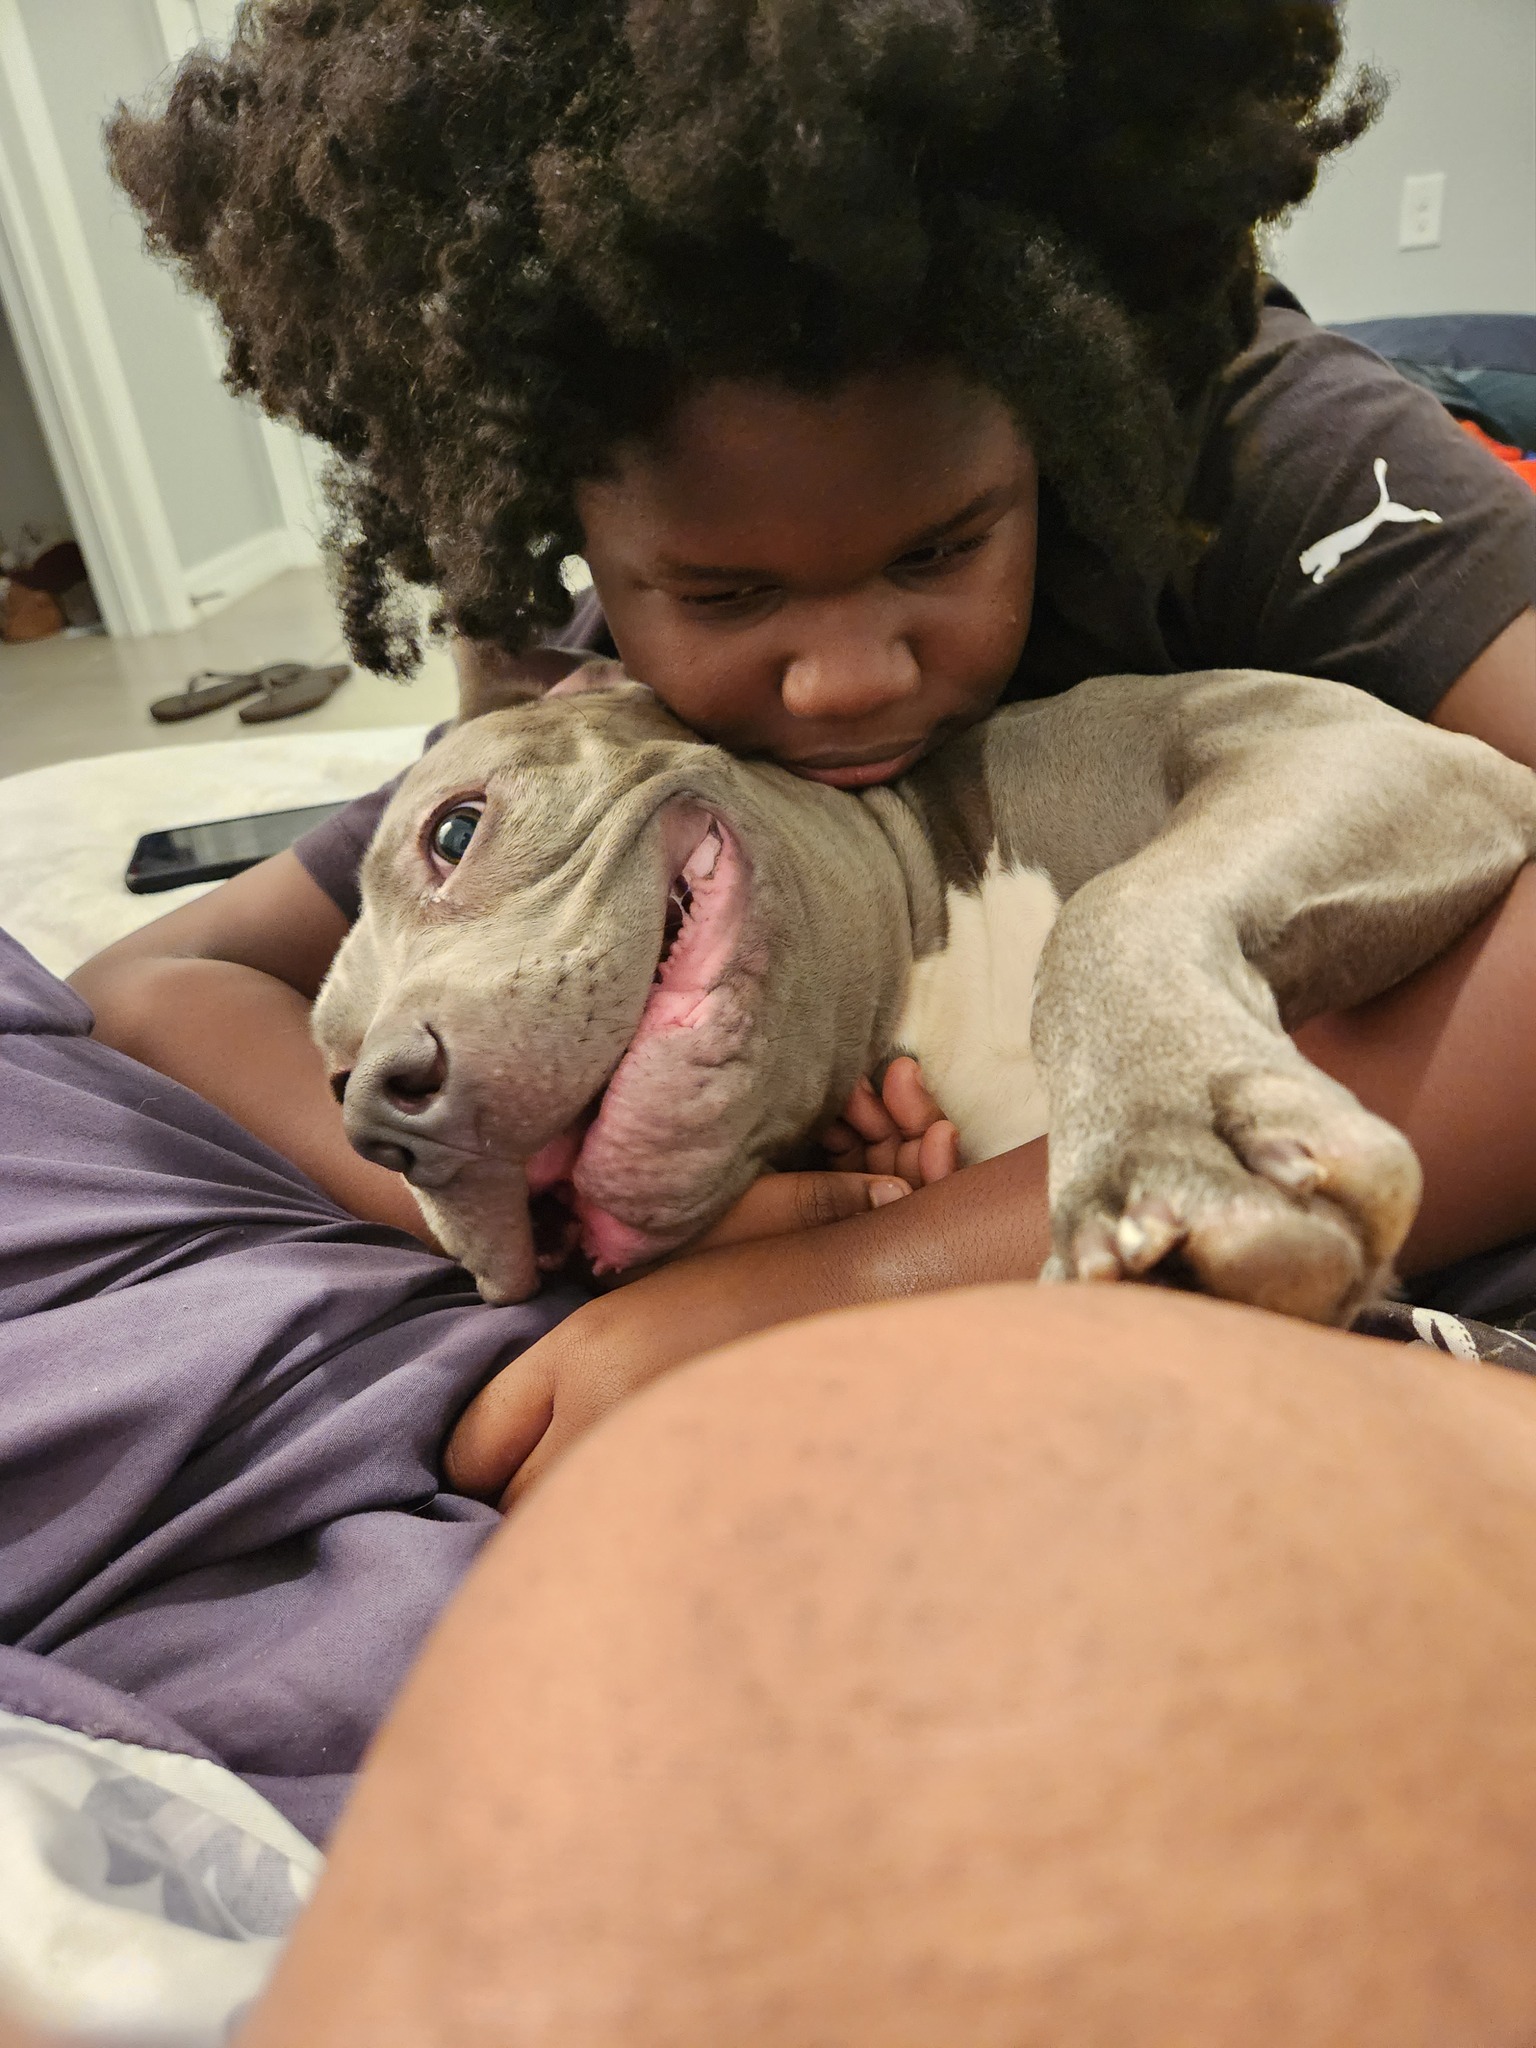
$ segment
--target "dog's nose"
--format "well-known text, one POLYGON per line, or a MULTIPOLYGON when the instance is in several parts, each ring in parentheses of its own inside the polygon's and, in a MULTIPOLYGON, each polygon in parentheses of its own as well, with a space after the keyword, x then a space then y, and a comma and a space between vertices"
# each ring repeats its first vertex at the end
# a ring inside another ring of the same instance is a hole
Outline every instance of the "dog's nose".
POLYGON ((394 1106, 408 1116, 418 1116, 424 1113, 445 1088, 448 1077, 447 1053, 440 1039, 430 1026, 423 1026, 424 1035, 398 1051, 378 1078, 378 1085, 394 1106))
POLYGON ((366 1046, 353 1072, 332 1079, 342 1103, 344 1124, 353 1147, 364 1157, 423 1186, 439 1185, 460 1164, 468 1134, 459 1129, 467 1105, 453 1103, 447 1051, 438 1033, 424 1022, 391 1031, 385 1043, 366 1046))

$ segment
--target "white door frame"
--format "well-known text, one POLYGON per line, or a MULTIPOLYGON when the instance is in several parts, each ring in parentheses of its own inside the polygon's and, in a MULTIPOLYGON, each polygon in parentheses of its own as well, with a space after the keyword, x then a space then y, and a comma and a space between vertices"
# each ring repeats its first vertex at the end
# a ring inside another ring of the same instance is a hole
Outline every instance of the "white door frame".
POLYGON ((195 621, 183 569, 131 398, 51 122, 17 0, 0 0, 0 294, 108 631, 132 635, 183 630, 195 621))
MULTIPOLYGON (((320 540, 327 522, 325 508, 316 486, 314 466, 307 454, 316 444, 306 444, 298 430, 260 413, 260 424, 284 523, 288 532, 288 556, 294 566, 322 559, 320 540)), ((152 0, 168 62, 174 64, 200 42, 227 42, 229 8, 211 4, 211 0, 152 0)), ((206 315, 209 331, 210 351, 216 374, 223 375, 225 341, 211 312, 206 315)))
POLYGON ((154 0, 154 8, 168 55, 177 61, 186 50, 202 39, 204 26, 195 0, 154 0))

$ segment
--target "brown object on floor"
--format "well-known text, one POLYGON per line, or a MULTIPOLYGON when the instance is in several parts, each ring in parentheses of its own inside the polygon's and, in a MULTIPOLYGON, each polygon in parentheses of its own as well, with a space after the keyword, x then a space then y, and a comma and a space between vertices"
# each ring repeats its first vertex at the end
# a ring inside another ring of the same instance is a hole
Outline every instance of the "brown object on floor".
POLYGON ((72 540, 58 543, 46 549, 24 569, 13 572, 15 580, 34 590, 44 591, 56 597, 88 580, 88 573, 80 547, 72 540))
POLYGON ((12 642, 47 638, 69 627, 96 627, 101 621, 81 549, 70 539, 47 548, 27 566, 10 571, 10 583, 0 627, 0 637, 12 642))
POLYGON ((0 636, 7 644, 21 644, 40 640, 57 635, 65 629, 65 616, 56 599, 46 591, 32 588, 13 576, 7 585, 0 636))
POLYGON ((264 680, 261 686, 264 693, 258 701, 244 707, 239 714, 240 722, 248 724, 271 722, 291 717, 316 708, 325 703, 352 671, 349 664, 319 669, 303 669, 296 675, 282 681, 264 680))
POLYGON ((283 662, 250 672, 202 671, 191 677, 183 691, 151 703, 150 715, 157 723, 179 722, 217 710, 256 694, 265 688, 291 681, 309 672, 303 663, 283 662))

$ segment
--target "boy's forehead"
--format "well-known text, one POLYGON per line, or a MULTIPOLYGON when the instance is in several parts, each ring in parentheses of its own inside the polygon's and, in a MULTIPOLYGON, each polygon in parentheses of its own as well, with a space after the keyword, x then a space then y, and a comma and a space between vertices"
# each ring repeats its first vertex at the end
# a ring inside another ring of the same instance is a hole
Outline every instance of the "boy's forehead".
POLYGON ((826 393, 800 393, 766 382, 718 381, 685 398, 658 434, 620 448, 611 476, 581 486, 579 500, 589 540, 643 548, 668 570, 759 568, 789 540, 811 551, 858 538, 906 540, 954 518, 977 500, 1034 486, 1034 464, 1027 441, 1002 398, 945 367, 923 367, 861 376, 826 393))

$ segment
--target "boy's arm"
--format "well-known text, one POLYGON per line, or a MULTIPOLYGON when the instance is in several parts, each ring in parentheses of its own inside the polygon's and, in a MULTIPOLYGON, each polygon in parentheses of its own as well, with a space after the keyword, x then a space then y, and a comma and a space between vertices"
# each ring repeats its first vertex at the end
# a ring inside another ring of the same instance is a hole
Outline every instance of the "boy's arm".
MULTIPOLYGON (((520 1494, 571 1441, 624 1397, 689 1358, 779 1323, 858 1304, 968 1285, 1035 1278, 1049 1250, 1044 1140, 939 1181, 888 1207, 816 1231, 684 1258, 580 1310, 495 1379, 466 1411, 448 1449, 452 1482, 472 1492, 520 1494)), ((1374 1002, 1346 1015, 1316 1019, 1297 1035, 1304 1053, 1408 1134, 1425 1166, 1425 1200, 1405 1252, 1405 1271, 1422 1272, 1536 1229, 1536 1064, 1529 1056, 1530 1018, 1536 1003, 1536 868, 1526 868, 1508 897, 1450 952, 1374 1002)))
MULTIPOLYGON (((347 919, 291 852, 284 852, 123 939, 83 964, 69 979, 94 1012, 97 1039, 182 1082, 295 1164, 353 1215, 434 1241, 404 1179, 359 1157, 350 1144, 309 1026, 311 1003, 348 929, 347 919)), ((953 1128, 945 1124, 915 1145, 901 1168, 769 1176, 752 1188, 712 1236, 718 1241, 776 1236, 867 1211, 905 1190, 892 1174, 931 1179, 953 1168, 953 1128)), ((937 1110, 916 1126, 926 1131, 937 1110)))
POLYGON ((1536 770, 1536 609, 1529 609, 1514 620, 1452 686, 1433 713, 1431 722, 1444 728, 1478 737, 1510 757, 1536 770))
POLYGON ((309 1028, 309 1006, 348 928, 346 918, 290 851, 249 870, 104 950, 78 968, 69 980, 95 1013, 95 1037, 188 1086, 289 1159, 352 1214, 431 1238, 404 1180, 361 1158, 350 1146, 309 1028))
POLYGON ((776 1325, 829 1311, 974 1284, 1035 1278, 1049 1251, 1045 1141, 1036 1141, 871 1212, 813 1230, 680 1258, 578 1310, 490 1383, 465 1412, 450 1443, 445 1463, 450 1483, 467 1492, 510 1497, 525 1491, 566 1447, 618 1402, 664 1372, 712 1349, 776 1325))

